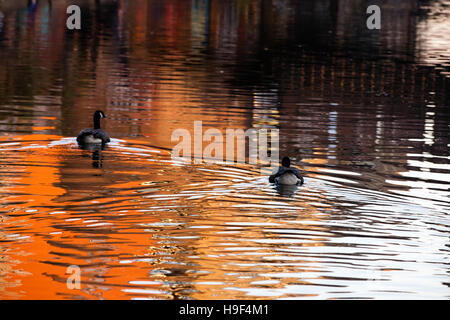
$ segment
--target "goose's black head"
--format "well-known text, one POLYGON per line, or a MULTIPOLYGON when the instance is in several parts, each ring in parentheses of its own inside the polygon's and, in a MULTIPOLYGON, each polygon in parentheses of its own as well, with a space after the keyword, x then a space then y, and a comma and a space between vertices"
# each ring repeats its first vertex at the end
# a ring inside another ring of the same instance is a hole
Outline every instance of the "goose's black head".
POLYGON ((282 166, 286 167, 290 167, 290 158, 286 156, 282 158, 282 166))
POLYGON ((100 119, 102 118, 106 118, 105 114, 100 110, 96 110, 93 117, 94 121, 94 129, 100 129, 100 119))

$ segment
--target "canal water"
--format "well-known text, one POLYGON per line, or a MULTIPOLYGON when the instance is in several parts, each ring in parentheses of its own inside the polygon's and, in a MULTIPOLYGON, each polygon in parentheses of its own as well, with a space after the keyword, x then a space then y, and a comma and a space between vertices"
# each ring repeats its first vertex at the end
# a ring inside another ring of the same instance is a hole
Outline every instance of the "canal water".
POLYGON ((450 260, 450 1, 383 1, 381 30, 367 30, 366 1, 279 1, 275 0, 221 1, 217 0, 55 1, 2 1, 0 10, 0 299, 432 299, 450 298, 450 260), (279 155, 289 156, 305 177, 305 185, 289 190, 273 187, 266 178, 270 171, 261 163, 222 163, 173 159, 170 152, 177 142, 170 138, 177 128, 193 132, 194 121, 202 121, 203 129, 218 129, 224 136, 227 129, 279 130, 279 155), (113 139, 104 150, 81 150, 74 139, 81 129, 92 126, 92 113, 99 108, 107 114, 101 125, 113 139), (66 29, 67 5, 78 4, 82 11, 81 30, 66 29), (79 289, 67 285, 69 270, 81 270, 79 289))

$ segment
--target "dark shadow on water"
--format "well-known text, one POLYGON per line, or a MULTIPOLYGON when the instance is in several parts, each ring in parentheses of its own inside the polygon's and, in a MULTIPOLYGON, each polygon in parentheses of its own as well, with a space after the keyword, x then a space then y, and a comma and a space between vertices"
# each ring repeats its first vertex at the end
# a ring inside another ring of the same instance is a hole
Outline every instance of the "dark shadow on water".
POLYGON ((95 150, 92 154, 92 166, 95 168, 101 168, 102 166, 103 158, 101 152, 101 150, 95 150))
POLYGON ((92 151, 92 167, 97 168, 102 168, 103 162, 102 152, 106 147, 105 145, 99 144, 93 144, 81 145, 79 144, 80 149, 85 150, 92 151))

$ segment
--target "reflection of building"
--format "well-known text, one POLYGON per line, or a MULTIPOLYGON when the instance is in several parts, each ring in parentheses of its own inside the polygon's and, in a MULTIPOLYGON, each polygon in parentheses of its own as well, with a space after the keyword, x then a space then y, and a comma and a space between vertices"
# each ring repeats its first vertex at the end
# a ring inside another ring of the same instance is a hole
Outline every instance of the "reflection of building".
MULTIPOLYGON (((46 292, 41 288, 45 288, 48 278, 45 274, 58 268, 53 265, 44 266, 39 260, 46 259, 53 248, 43 237, 35 237, 21 233, 21 228, 30 228, 31 223, 33 229, 43 234, 52 231, 44 220, 38 218, 39 215, 47 215, 51 213, 42 209, 66 191, 54 185, 59 181, 58 165, 59 161, 57 155, 43 148, 36 148, 31 152, 25 152, 17 153, 18 157, 6 157, 6 161, 13 161, 7 164, 10 170, 17 173, 9 178, 0 178, 1 183, 0 192, 2 200, 2 210, 8 211, 8 220, 2 222, 1 227, 8 231, 7 242, 13 239, 18 242, 8 250, 8 257, 15 270, 14 272, 8 271, 5 276, 6 283, 0 284, 6 286, 6 295, 10 291, 9 286, 20 285, 18 299, 21 291, 40 292, 35 298, 48 299, 57 299, 57 294, 53 292, 46 292), (35 253, 26 259, 22 259, 24 254, 35 253), (26 166, 27 163, 38 163, 42 165, 26 166)), ((44 137, 37 134, 24 136, 24 141, 38 141, 44 137)), ((48 139, 49 135, 43 138, 48 139)))
POLYGON ((366 26, 366 20, 368 16, 366 13, 367 6, 372 3, 366 1, 350 0, 339 1, 336 10, 336 32, 339 45, 348 48, 356 55, 362 51, 369 55, 396 57, 402 59, 409 59, 409 53, 413 52, 415 44, 415 15, 418 9, 418 1, 399 1, 391 0, 380 2, 379 4, 381 11, 381 30, 377 31, 369 30, 366 26))
POLYGON ((427 65, 436 66, 448 77, 450 77, 450 25, 449 21, 450 17, 450 13, 448 9, 448 1, 434 1, 436 2, 431 2, 427 9, 428 9, 427 17, 420 20, 417 24, 417 49, 416 47, 419 62, 427 65))
MULTIPOLYGON (((436 32, 447 16, 437 1, 429 7, 430 17, 415 18, 419 8, 417 2, 386 1, 382 5, 382 29, 378 31, 368 30, 365 25, 367 3, 355 0, 337 1, 278 1, 274 0, 225 2, 216 0, 194 0, 190 2, 172 0, 168 1, 86 1, 81 4, 84 15, 83 28, 79 33, 65 30, 66 2, 40 1, 38 6, 27 7, 28 2, 0 3, 3 16, 0 46, 0 59, 14 62, 0 65, 0 102, 6 106, 14 96, 26 97, 34 112, 59 113, 52 121, 35 123, 32 127, 43 127, 65 136, 73 136, 83 127, 90 126, 92 110, 101 108, 111 117, 104 125, 115 136, 151 139, 154 145, 170 149, 175 143, 170 140, 171 132, 179 128, 192 129, 194 120, 202 120, 204 125, 220 128, 280 127, 281 153, 289 150, 303 157, 321 150, 329 150, 337 160, 347 161, 360 157, 362 161, 373 161, 373 156, 387 140, 412 138, 402 128, 408 125, 408 114, 427 123, 421 130, 434 137, 424 148, 428 150, 443 150, 447 149, 445 106, 449 100, 449 82, 445 77, 446 62, 432 55, 447 50, 446 32, 436 32), (432 66, 417 70, 413 62, 417 53, 420 63, 440 64, 441 76, 436 77, 432 66), (434 110, 411 112, 410 105, 418 101, 427 101, 434 110), (366 119, 375 117, 379 120, 368 124, 366 119), (19 65, 11 58, 18 54, 19 65), (355 126, 344 125, 351 120, 355 126), (350 110, 347 105, 358 105, 350 110)), ((2 114, 4 131, 18 123, 20 117, 2 114)))
MULTIPOLYGON (((448 27, 448 15, 435 14, 417 19, 416 14, 421 4, 416 1, 384 1, 382 5, 382 31, 369 31, 365 26, 367 1, 348 0, 288 1, 266 0, 224 1, 216 0, 80 1, 84 17, 81 31, 68 31, 65 27, 66 7, 69 1, 42 1, 37 6, 31 1, 2 1, 0 7, 0 134, 29 135, 37 139, 42 131, 60 136, 75 136, 80 129, 91 125, 92 111, 103 108, 109 118, 104 124, 113 137, 128 139, 145 139, 148 144, 169 149, 176 143, 169 140, 173 131, 180 128, 192 130, 194 120, 202 120, 204 126, 217 128, 224 132, 225 128, 280 128, 280 153, 303 159, 314 168, 331 165, 361 168, 361 181, 370 181, 372 187, 383 188, 387 177, 405 170, 410 145, 421 152, 449 156, 448 113, 450 86, 448 74, 448 32, 441 30, 448 27)), ((52 170, 34 167, 20 176, 16 189, 2 192, 22 192, 35 199, 34 206, 44 207, 47 202, 60 202, 61 206, 84 199, 90 194, 100 195, 104 184, 139 189, 141 180, 120 184, 120 171, 139 176, 131 165, 116 160, 113 174, 101 175, 87 162, 61 160, 59 153, 38 152, 27 161, 46 163, 52 170), (79 176, 86 163, 90 167, 79 176)), ((24 246, 24 252, 38 252, 52 263, 49 251, 76 241, 55 235, 53 245, 42 240, 24 246)), ((59 274, 60 269, 53 264, 45 271, 42 265, 30 260, 26 269, 35 271, 39 279, 25 283, 23 288, 44 283, 44 272, 50 275, 59 274)), ((126 281, 137 276, 112 268, 108 276, 123 276, 126 281)), ((127 235, 134 243, 150 241, 147 235, 127 235)), ((117 197, 132 209, 134 203, 118 191, 117 197)), ((93 208, 93 212, 108 221, 107 212, 93 208)), ((92 267, 92 274, 103 276, 101 267, 92 267)), ((117 245, 116 252, 126 252, 130 247, 117 245)), ((38 218, 34 227, 42 232, 43 226, 38 218)), ((206 251, 211 239, 201 240, 206 251)), ((87 236, 77 244, 90 245, 87 236)), ((161 181, 166 177, 154 175, 152 180, 161 181)), ((93 244, 97 250, 104 248, 100 242, 93 244)), ((20 210, 35 210, 25 204, 20 210)), ((76 235, 77 226, 67 226, 76 235)))

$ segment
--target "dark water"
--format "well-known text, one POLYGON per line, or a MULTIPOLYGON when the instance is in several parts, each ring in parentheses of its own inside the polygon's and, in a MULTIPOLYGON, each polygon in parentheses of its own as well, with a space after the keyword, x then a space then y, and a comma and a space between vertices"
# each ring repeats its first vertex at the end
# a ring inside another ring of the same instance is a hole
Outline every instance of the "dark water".
POLYGON ((242 299, 449 298, 450 158, 450 1, 383 1, 381 31, 366 29, 366 1, 204 1, 40 1, 0 1, 0 299, 55 299, 242 299), (171 159, 171 133, 178 128, 192 131, 194 120, 201 120, 205 128, 279 129, 281 155, 289 155, 305 175, 305 186, 286 193, 272 187, 258 164, 184 163, 171 159), (101 153, 78 149, 74 138, 81 128, 91 126, 92 112, 101 108, 109 118, 101 122, 114 140, 101 153), (65 29, 67 5, 76 3, 82 8, 82 30, 72 31, 65 29), (81 268, 81 289, 68 289, 66 269, 73 264, 81 268))

